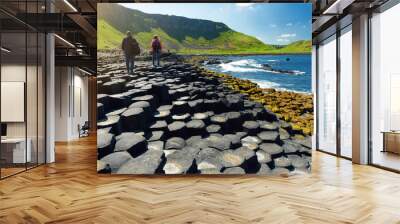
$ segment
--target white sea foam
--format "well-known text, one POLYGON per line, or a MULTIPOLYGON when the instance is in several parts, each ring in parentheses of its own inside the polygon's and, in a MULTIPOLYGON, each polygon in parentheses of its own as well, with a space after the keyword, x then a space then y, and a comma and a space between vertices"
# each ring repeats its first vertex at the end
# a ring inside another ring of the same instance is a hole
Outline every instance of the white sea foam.
POLYGON ((220 67, 222 72, 265 72, 278 74, 282 74, 299 75, 305 74, 305 72, 300 71, 296 70, 288 72, 285 72, 273 70, 264 69, 262 64, 256 63, 258 62, 252 59, 241 59, 243 60, 239 60, 228 63, 223 63, 218 66, 220 67))
POLYGON ((312 94, 309 92, 303 91, 299 91, 288 89, 283 87, 278 83, 263 80, 253 79, 247 79, 250 81, 257 84, 261 88, 272 88, 279 91, 283 91, 299 93, 304 94, 312 94))
POLYGON ((220 66, 223 72, 265 72, 265 70, 261 69, 262 65, 257 63, 255 60, 249 59, 243 59, 245 60, 232 61, 234 62, 220 64, 219 66, 220 66))

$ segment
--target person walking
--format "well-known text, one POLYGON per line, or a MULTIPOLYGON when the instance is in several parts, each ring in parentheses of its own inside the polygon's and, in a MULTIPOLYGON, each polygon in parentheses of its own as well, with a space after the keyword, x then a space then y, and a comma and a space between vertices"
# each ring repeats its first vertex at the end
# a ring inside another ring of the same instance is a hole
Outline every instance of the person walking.
POLYGON ((153 66, 160 66, 160 58, 162 47, 161 43, 157 35, 155 35, 152 40, 151 44, 152 54, 152 60, 153 66))
POLYGON ((133 74, 135 56, 140 54, 140 48, 138 43, 134 37, 133 39, 131 32, 129 31, 127 31, 126 36, 123 40, 122 43, 122 49, 124 53, 125 57, 127 70, 129 74, 133 74))

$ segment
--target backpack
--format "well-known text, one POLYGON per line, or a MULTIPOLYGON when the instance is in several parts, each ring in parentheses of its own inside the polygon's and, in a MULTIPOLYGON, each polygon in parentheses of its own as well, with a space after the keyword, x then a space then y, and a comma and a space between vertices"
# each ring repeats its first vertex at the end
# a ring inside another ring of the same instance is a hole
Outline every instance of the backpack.
POLYGON ((132 43, 132 48, 133 48, 132 50, 134 55, 139 55, 140 53, 140 49, 139 45, 137 41, 133 40, 132 43))
POLYGON ((152 45, 152 49, 155 50, 160 50, 161 49, 161 45, 159 40, 158 39, 154 39, 156 40, 153 40, 152 45))

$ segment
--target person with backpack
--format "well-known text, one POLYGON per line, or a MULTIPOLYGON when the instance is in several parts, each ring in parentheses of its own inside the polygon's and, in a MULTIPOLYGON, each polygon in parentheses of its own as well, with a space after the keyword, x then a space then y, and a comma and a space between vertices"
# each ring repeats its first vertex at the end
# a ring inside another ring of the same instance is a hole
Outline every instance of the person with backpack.
POLYGON ((129 74, 133 74, 135 56, 140 54, 140 48, 138 43, 134 37, 133 39, 131 32, 129 31, 127 31, 127 36, 123 39, 122 44, 122 49, 124 53, 125 57, 127 70, 129 74))
POLYGON ((152 40, 151 45, 152 60, 153 66, 160 66, 160 58, 162 47, 161 43, 157 35, 155 35, 152 40))

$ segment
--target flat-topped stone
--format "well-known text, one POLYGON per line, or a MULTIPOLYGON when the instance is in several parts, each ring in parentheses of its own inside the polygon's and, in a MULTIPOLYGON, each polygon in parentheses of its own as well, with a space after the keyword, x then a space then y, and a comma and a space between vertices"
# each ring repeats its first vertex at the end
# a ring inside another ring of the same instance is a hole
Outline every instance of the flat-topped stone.
POLYGON ((264 131, 257 134, 257 135, 262 141, 267 142, 274 142, 278 140, 279 133, 276 131, 264 131))
POLYGON ((165 149, 182 149, 186 144, 184 139, 179 137, 173 137, 169 139, 168 139, 165 146, 165 149))
POLYGON ((164 153, 163 151, 153 150, 148 150, 147 152, 138 157, 134 158, 131 159, 126 162, 118 169, 117 173, 120 174, 154 174, 161 163, 162 157, 164 153))
POLYGON ((259 146, 260 148, 260 149, 272 155, 279 154, 283 152, 283 148, 277 144, 273 143, 263 143, 259 146))
POLYGON ((132 158, 132 157, 128 152, 124 151, 120 152, 116 152, 109 154, 100 160, 106 164, 108 164, 111 169, 111 172, 114 173, 126 162, 132 158))

